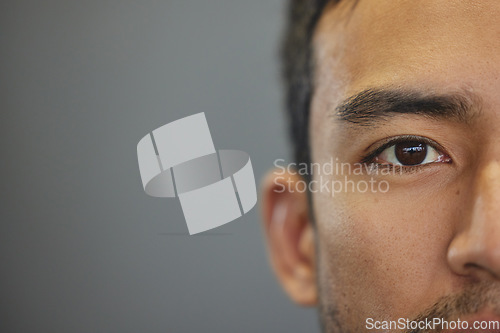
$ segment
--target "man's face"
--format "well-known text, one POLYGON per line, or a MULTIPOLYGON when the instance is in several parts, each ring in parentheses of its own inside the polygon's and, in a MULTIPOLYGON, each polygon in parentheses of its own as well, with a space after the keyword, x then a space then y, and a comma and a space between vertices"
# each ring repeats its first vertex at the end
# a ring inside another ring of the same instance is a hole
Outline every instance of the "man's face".
MULTIPOLYGON (((425 0, 417 1, 361 0, 354 7, 349 0, 324 11, 315 32, 315 93, 312 100, 310 135, 312 163, 330 163, 367 164, 389 172, 365 172, 356 174, 330 175, 330 179, 352 180, 356 184, 372 180, 388 185, 388 191, 347 190, 337 192, 313 191, 312 198, 314 217, 314 236, 299 238, 305 227, 285 236, 285 241, 268 227, 273 263, 290 295, 301 304, 318 304, 326 331, 360 332, 366 330, 366 319, 395 320, 430 315, 469 320, 500 319, 500 258, 500 1, 425 0), (304 268, 309 264, 314 267, 317 284, 314 293, 304 281, 309 281, 304 268), (314 259, 306 260, 307 254, 307 237, 314 240, 314 259), (278 249, 290 255, 281 259, 278 249), (298 261, 301 269, 294 270, 298 261)), ((294 195, 289 193, 286 199, 268 199, 268 221, 289 221, 298 211, 297 205, 280 204, 294 195)), ((297 217, 289 226, 301 225, 297 217)), ((326 176, 312 174, 315 181, 326 176)))
MULTIPOLYGON (((316 79, 311 114, 311 145, 313 162, 328 163, 332 158, 344 163, 370 163, 396 171, 385 175, 367 172, 348 176, 354 182, 373 180, 389 183, 389 191, 342 191, 333 195, 319 191, 312 194, 316 230, 318 279, 323 320, 328 328, 340 327, 347 331, 356 332, 365 330, 366 319, 394 320, 422 315, 444 296, 458 295, 475 285, 487 285, 486 292, 498 294, 500 271, 500 1, 457 1, 441 0, 407 1, 361 1, 354 8, 349 3, 325 10, 315 33, 316 79), (373 103, 369 109, 351 105, 341 116, 339 108, 347 99, 369 89, 372 93, 359 96, 361 103, 373 103), (441 99, 459 104, 441 109, 427 110, 427 103, 441 99)), ((500 299, 485 301, 482 297, 476 317, 466 313, 462 318, 490 317, 500 309, 500 299)), ((454 317, 456 309, 444 314, 454 317)))

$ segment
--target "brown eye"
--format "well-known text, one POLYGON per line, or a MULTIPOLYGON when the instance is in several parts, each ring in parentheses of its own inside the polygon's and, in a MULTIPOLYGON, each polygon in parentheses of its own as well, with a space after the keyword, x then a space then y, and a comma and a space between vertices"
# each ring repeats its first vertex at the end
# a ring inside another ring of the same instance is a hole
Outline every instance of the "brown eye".
POLYGON ((435 149, 433 146, 423 140, 409 140, 404 140, 393 144, 384 149, 375 159, 376 163, 386 165, 415 166, 438 162, 451 163, 451 158, 435 149))
POLYGON ((425 159, 427 155, 427 144, 420 142, 414 141, 409 142, 403 142, 395 144, 394 148, 395 150, 395 155, 397 159, 401 165, 406 165, 411 166, 421 164, 425 159))

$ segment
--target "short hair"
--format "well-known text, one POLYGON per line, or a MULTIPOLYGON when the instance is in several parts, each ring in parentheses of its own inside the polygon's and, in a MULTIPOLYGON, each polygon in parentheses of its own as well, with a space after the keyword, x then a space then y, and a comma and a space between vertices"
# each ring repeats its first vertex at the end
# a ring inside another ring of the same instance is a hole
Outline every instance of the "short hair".
MULTIPOLYGON (((312 39, 316 25, 326 5, 330 2, 336 3, 340 0, 290 0, 287 19, 281 52, 282 70, 282 77, 285 88, 285 103, 289 124, 289 134, 292 141, 294 162, 310 164, 309 129, 309 122, 310 108, 313 91, 314 72, 312 39)), ((309 174, 305 178, 309 181, 309 174)))

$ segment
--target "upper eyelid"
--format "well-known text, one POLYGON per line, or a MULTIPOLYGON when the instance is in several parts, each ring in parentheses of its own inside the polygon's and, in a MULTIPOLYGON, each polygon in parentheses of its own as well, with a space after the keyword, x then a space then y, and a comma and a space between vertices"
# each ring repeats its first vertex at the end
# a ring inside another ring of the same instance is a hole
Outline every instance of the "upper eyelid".
POLYGON ((389 147, 400 142, 411 141, 422 141, 427 144, 431 145, 434 148, 441 151, 445 149, 440 144, 433 140, 424 136, 412 135, 398 135, 394 136, 380 140, 372 144, 365 149, 365 151, 374 151, 384 147, 388 148, 389 147))

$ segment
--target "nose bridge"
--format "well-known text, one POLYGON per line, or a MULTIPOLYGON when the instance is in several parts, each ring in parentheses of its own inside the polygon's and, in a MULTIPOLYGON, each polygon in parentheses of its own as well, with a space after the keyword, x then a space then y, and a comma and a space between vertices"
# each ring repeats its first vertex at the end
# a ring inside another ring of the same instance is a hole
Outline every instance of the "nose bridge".
POLYGON ((472 217, 472 229, 479 228, 484 229, 485 232, 489 231, 492 232, 500 228, 500 161, 495 160, 487 163, 484 167, 479 169, 478 172, 476 186, 474 190, 474 205, 472 217))

